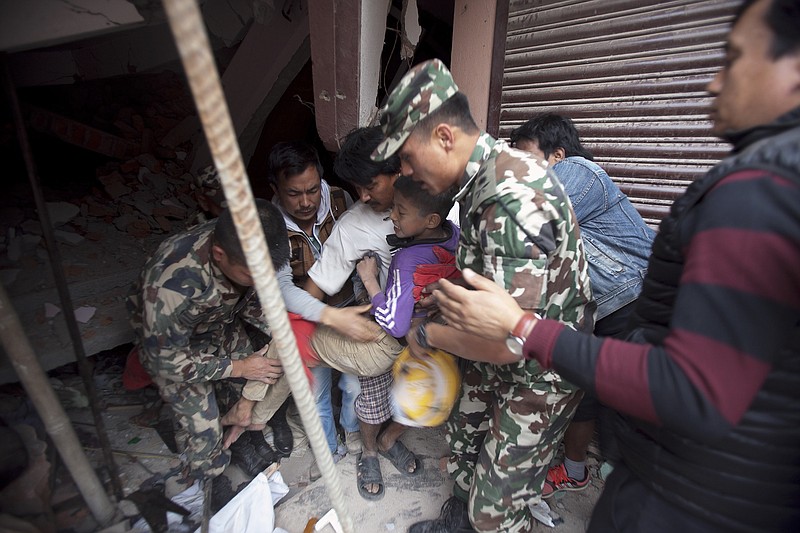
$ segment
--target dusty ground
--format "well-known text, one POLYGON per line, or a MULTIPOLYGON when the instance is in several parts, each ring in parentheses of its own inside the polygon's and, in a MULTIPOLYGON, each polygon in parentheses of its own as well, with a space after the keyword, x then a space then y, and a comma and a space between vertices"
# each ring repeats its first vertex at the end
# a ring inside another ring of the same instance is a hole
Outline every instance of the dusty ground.
MULTIPOLYGON (((410 525, 420 520, 437 516, 441 505, 449 496, 452 484, 440 465, 447 452, 443 428, 422 430, 409 430, 401 439, 423 461, 424 471, 418 477, 407 477, 399 473, 387 459, 380 459, 386 490, 383 500, 371 502, 361 498, 356 487, 356 456, 346 456, 336 465, 348 510, 358 533, 405 532, 410 525)), ((155 429, 136 423, 145 405, 154 398, 153 391, 128 393, 121 387, 121 365, 111 360, 98 368, 94 380, 105 404, 104 418, 125 495, 162 479, 166 484, 166 495, 171 498, 188 487, 182 476, 179 456, 168 449, 155 429)), ((302 433, 296 433, 295 448, 291 457, 281 460, 280 471, 291 492, 276 507, 276 525, 289 533, 303 533, 309 520, 323 515, 332 507, 323 479, 310 483, 309 476, 312 454, 302 433)), ((48 456, 53 489, 50 501, 54 531, 74 531, 78 533, 98 530, 64 468, 51 450, 48 456)), ((535 531, 555 531, 563 533, 578 533, 584 531, 603 484, 595 455, 588 461, 593 483, 584 491, 550 499, 551 508, 563 521, 553 529, 537 523, 535 531)), ((103 464, 91 414, 85 403, 79 378, 66 372, 53 379, 75 429, 91 461, 98 466, 103 464)), ((119 521, 113 531, 126 531, 139 517, 139 510, 126 499, 118 505, 127 518, 119 521)), ((235 465, 225 471, 235 487, 241 489, 250 481, 235 465)), ((104 482, 108 480, 108 471, 100 466, 97 471, 104 482)), ((4 419, 8 417, 9 403, 0 401, 0 407, 5 406, 4 419)), ((177 527, 171 531, 190 531, 191 527, 177 527)), ((28 407, 28 423, 33 415, 28 407)))

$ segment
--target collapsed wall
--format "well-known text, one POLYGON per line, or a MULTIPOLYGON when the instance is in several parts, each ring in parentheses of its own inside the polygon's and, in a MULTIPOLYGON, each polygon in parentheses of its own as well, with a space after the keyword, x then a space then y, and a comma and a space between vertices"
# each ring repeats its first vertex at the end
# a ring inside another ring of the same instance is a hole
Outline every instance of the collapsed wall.
MULTIPOLYGON (((135 75, 20 95, 35 162, 41 173, 42 190, 52 220, 74 309, 87 356, 133 341, 124 301, 146 258, 166 236, 183 230, 197 208, 192 192, 192 177, 189 171, 201 128, 188 89, 180 75, 167 71, 159 74, 135 75), (98 164, 91 170, 78 162, 88 152, 98 164)), ((41 363, 47 370, 74 360, 74 353, 62 313, 49 259, 28 179, 18 164, 7 198, 0 199, 0 279, 7 289, 41 363)), ((16 377, 3 358, 0 368, 0 382, 15 381, 16 377)), ((6 149, 13 143, 19 146, 14 137, 3 139, 6 149)))

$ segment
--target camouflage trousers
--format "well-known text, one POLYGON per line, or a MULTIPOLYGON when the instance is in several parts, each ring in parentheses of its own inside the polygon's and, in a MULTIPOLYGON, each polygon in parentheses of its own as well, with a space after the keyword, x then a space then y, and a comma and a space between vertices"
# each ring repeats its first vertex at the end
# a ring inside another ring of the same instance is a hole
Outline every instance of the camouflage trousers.
POLYGON ((477 531, 532 532, 534 519, 526 506, 539 502, 548 469, 570 420, 583 394, 551 372, 542 373, 535 360, 502 366, 464 361, 461 395, 447 423, 447 439, 451 452, 448 471, 454 480, 454 495, 468 502, 470 518, 477 531))
POLYGON ((179 383, 156 377, 152 379, 158 387, 162 399, 172 407, 177 423, 187 431, 186 442, 178 442, 193 477, 199 480, 212 478, 221 474, 230 461, 230 453, 222 449, 223 430, 220 419, 223 414, 234 405, 241 395, 242 384, 229 380, 212 381, 197 383, 179 383))

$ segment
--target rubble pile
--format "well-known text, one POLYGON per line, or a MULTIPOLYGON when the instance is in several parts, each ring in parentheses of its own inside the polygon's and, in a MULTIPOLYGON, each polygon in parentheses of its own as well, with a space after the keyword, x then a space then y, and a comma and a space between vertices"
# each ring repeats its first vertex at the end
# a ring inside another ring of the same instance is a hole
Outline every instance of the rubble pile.
MULTIPOLYGON (((33 348, 45 371, 75 360, 73 342, 64 317, 74 312, 86 355, 92 355, 132 342, 133 336, 124 302, 145 261, 166 237, 183 230, 198 208, 193 197, 190 170, 196 147, 202 142, 201 128, 188 87, 178 73, 164 72, 20 91, 20 98, 44 199, 59 247, 59 262, 68 284, 73 309, 66 310, 55 286, 55 277, 27 176, 21 163, 7 173, 10 182, 0 200, 0 277, 33 348)), ((20 153, 15 136, 0 136, 0 152, 15 157, 20 153)), ((0 383, 15 381, 17 376, 0 352, 0 383)))
MULTIPOLYGON (((29 128, 109 158, 87 178, 92 183, 74 196, 60 190, 53 199, 52 191, 44 190, 56 238, 61 243, 74 246, 89 241, 100 241, 130 238, 142 240, 152 235, 172 234, 185 228, 186 222, 198 208, 192 194, 192 180, 189 170, 200 127, 191 96, 183 80, 176 73, 167 72, 98 82, 90 87, 72 86, 62 89, 72 93, 59 101, 69 101, 70 109, 43 110, 41 104, 25 104, 29 128)), ((15 205, 0 209, 0 280, 7 286, 13 283, 19 270, 32 267, 30 252, 43 259, 42 230, 31 199, 21 206, 15 205)), ((116 247, 111 243, 105 252, 113 254, 116 247)), ((69 169, 69 161, 64 161, 64 168, 69 169)))

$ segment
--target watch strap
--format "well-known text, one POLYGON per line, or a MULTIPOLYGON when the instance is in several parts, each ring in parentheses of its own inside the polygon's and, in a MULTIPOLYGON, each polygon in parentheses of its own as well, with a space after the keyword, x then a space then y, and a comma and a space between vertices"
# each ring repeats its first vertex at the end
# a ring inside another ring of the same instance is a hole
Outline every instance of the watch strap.
POLYGON ((525 312, 519 320, 512 331, 511 335, 520 339, 525 340, 528 333, 532 326, 539 318, 534 312, 525 312))

